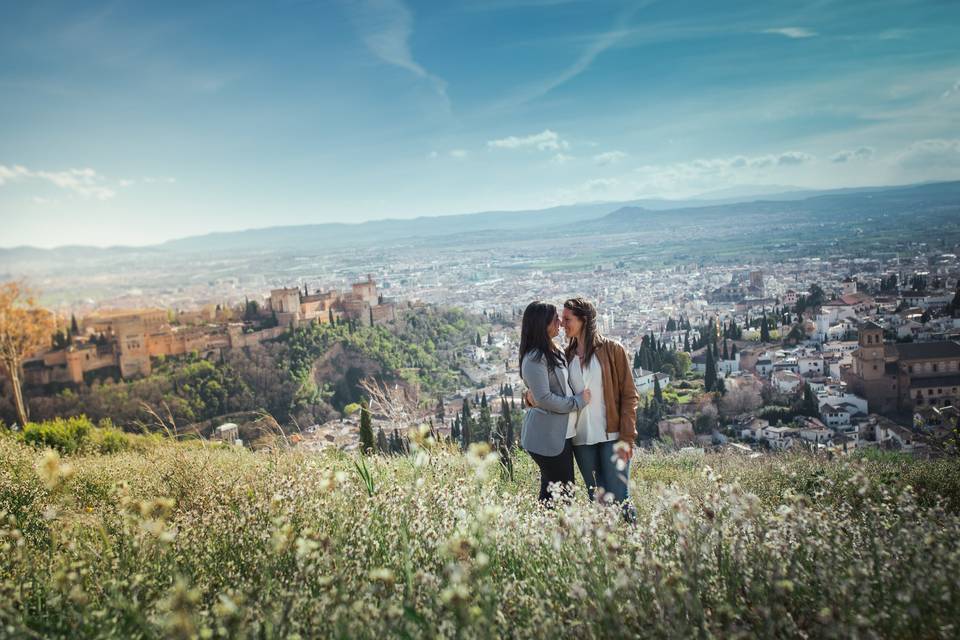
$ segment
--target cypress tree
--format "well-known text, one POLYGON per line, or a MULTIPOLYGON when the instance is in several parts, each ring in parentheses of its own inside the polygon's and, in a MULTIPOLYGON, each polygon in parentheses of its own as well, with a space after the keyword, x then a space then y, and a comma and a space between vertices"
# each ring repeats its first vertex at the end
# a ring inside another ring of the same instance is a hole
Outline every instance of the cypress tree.
POLYGON ((708 346, 707 352, 706 367, 704 381, 705 391, 709 392, 714 390, 716 384, 717 378, 716 363, 712 352, 708 346))
POLYGON ((513 447, 514 435, 513 421, 511 411, 505 399, 501 402, 501 415, 503 416, 505 428, 505 442, 508 450, 512 450, 513 447))
POLYGON ((461 419, 459 413, 455 418, 451 430, 451 440, 454 442, 459 442, 461 437, 461 433, 460 422, 461 419))
POLYGON ((461 420, 462 445, 464 450, 466 450, 471 442, 472 421, 469 398, 464 398, 461 420))
POLYGON ((389 445, 386 437, 382 427, 379 427, 377 435, 377 448, 380 453, 384 454, 389 453, 389 445))
POLYGON ((727 340, 725 337, 723 343, 722 359, 725 361, 730 359, 727 340))
POLYGON ((656 402, 661 403, 664 401, 660 384, 659 379, 657 375, 655 375, 654 380, 653 397, 656 402))
POLYGON ((79 335, 79 330, 77 321, 75 315, 71 313, 70 334, 71 336, 75 336, 79 335))
POLYGON ((690 333, 689 329, 685 332, 684 336, 683 349, 686 352, 690 352, 691 348, 690 349, 690 344, 689 337, 690 333))
POLYGON ((374 435, 372 429, 372 425, 371 416, 367 406, 366 400, 361 401, 360 430, 360 438, 361 452, 365 454, 373 452, 374 444, 374 435))
POLYGON ((478 442, 484 442, 489 441, 492 431, 493 426, 491 413, 485 392, 481 398, 479 418, 478 417, 476 432, 473 439, 478 442))
POLYGON ((438 393, 437 398, 436 416, 438 421, 443 424, 445 420, 445 406, 444 406, 442 394, 438 393))
POLYGON ((809 383, 804 385, 803 398, 800 407, 800 413, 809 417, 819 417, 819 408, 817 399, 809 383))
POLYGON ((765 343, 770 341, 770 335, 767 317, 764 311, 761 321, 760 340, 761 342, 765 343))

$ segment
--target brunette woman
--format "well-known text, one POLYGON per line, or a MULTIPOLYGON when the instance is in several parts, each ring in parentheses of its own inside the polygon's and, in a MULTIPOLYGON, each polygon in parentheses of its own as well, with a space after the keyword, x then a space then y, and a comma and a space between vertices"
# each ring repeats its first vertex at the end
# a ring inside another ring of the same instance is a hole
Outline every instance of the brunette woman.
POLYGON ((521 432, 521 445, 534 459, 541 471, 540 500, 544 502, 551 501, 551 489, 570 496, 574 479, 572 442, 576 422, 568 417, 589 405, 591 397, 589 389, 574 395, 568 386, 565 356, 552 340, 559 334, 560 318, 554 305, 536 301, 529 304, 523 314, 519 352, 521 376, 537 406, 526 409, 521 432))

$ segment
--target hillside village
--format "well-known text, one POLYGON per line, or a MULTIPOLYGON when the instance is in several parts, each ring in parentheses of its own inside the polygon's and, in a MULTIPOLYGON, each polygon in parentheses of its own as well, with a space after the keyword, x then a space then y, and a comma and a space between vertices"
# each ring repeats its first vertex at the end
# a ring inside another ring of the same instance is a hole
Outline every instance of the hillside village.
MULTIPOLYGON (((956 319, 957 258, 928 248, 910 261, 895 257, 823 260, 767 265, 767 269, 683 266, 639 272, 612 264, 578 275, 577 286, 598 302, 600 329, 634 354, 634 379, 642 398, 637 427, 641 443, 660 442, 679 447, 727 447, 746 452, 803 448, 842 453, 873 445, 927 453, 952 450, 960 390, 960 319, 956 319)), ((66 322, 51 348, 24 363, 27 385, 84 385, 104 378, 129 379, 150 375, 156 358, 196 353, 203 357, 276 339, 292 327, 341 322, 391 326, 413 305, 462 306, 481 317, 498 320, 458 355, 462 387, 437 398, 422 398, 410 421, 430 420, 439 434, 458 434, 464 401, 478 406, 487 396, 491 421, 501 420, 501 399, 509 389, 508 406, 518 408, 522 386, 516 362, 517 326, 525 298, 562 299, 577 292, 563 273, 536 272, 515 277, 514 288, 530 287, 527 295, 507 299, 502 280, 475 280, 472 288, 439 290, 414 286, 424 278, 408 273, 401 280, 396 271, 355 281, 346 292, 301 284, 272 289, 269 297, 182 311, 153 308, 98 310, 66 322), (379 279, 395 296, 385 299, 378 285, 379 279), (401 303, 403 293, 416 297, 401 303)), ((309 447, 356 448, 359 415, 348 413, 325 424, 305 425, 294 439, 309 447)), ((389 444, 407 429, 382 411, 375 414, 376 428, 385 432, 389 444)))

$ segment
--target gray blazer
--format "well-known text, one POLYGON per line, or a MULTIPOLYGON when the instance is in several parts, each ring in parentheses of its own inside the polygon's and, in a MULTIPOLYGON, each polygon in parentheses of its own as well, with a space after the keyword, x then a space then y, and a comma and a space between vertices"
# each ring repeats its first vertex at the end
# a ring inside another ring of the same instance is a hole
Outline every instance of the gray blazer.
POLYGON ((565 395, 566 385, 561 382, 558 375, 566 376, 565 366, 550 371, 546 361, 538 350, 525 354, 521 368, 521 376, 527 387, 533 394, 538 407, 526 409, 521 432, 520 445, 529 452, 547 456, 557 456, 563 451, 565 444, 569 413, 580 410, 583 405, 582 394, 574 395, 565 395))

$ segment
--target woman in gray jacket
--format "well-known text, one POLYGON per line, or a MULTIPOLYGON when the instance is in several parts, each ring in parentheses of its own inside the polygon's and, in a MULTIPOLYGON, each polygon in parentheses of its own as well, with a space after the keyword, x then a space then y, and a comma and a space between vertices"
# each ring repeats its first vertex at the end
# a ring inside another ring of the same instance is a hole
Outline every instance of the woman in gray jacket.
POLYGON ((550 486, 558 482, 560 491, 570 495, 574 480, 572 439, 575 432, 576 420, 570 420, 570 414, 579 411, 590 402, 590 390, 585 390, 577 396, 571 392, 567 378, 566 362, 563 354, 552 340, 559 334, 560 319, 555 305, 535 301, 529 304, 523 313, 519 354, 521 377, 536 401, 536 407, 526 409, 521 434, 521 445, 537 463, 541 472, 540 500, 545 502, 551 499, 550 486))

